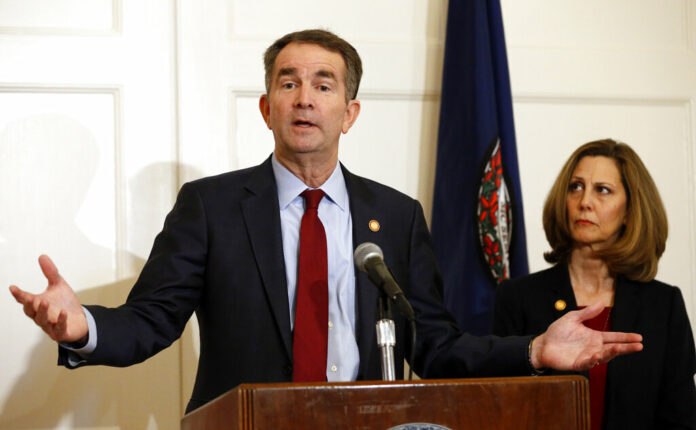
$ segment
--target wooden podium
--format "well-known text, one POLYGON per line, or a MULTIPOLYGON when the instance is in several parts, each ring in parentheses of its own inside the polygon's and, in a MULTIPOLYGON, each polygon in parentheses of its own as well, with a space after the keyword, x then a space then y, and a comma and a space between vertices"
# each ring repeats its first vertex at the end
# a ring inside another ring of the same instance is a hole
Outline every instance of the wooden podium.
POLYGON ((401 425, 415 424, 407 429, 442 428, 425 424, 436 425, 451 429, 589 429, 589 390, 587 380, 582 376, 532 377, 400 381, 389 382, 369 381, 348 383, 278 384, 243 384, 183 417, 181 423, 181 430, 254 429, 388 429, 401 425))

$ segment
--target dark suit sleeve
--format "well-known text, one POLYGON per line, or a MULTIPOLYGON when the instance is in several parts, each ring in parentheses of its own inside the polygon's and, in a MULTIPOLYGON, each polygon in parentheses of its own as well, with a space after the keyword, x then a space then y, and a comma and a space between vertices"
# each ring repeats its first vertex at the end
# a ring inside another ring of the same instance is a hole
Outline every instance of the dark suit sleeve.
MULTIPOLYGON (((194 186, 187 184, 182 187, 174 207, 167 217, 162 231, 156 238, 150 255, 138 280, 131 291, 125 304, 116 308, 108 308, 101 306, 86 306, 95 318, 97 329, 97 347, 80 365, 103 364, 117 366, 126 366, 141 362, 168 346, 179 337, 198 303, 202 292, 207 247, 206 218, 201 200, 194 186)), ((59 348, 59 364, 72 367, 67 360, 67 350, 59 348)))
POLYGON ((410 292, 409 297, 416 313, 417 325, 417 357, 413 367, 420 375, 426 378, 519 375, 529 374, 527 350, 531 336, 500 338, 493 336, 478 337, 461 332, 450 313, 445 309, 442 301, 443 293, 443 283, 434 254, 430 237, 420 203, 416 202, 413 209, 410 248, 410 292))
POLYGON ((673 288, 674 293, 671 302, 666 355, 663 364, 663 376, 661 385, 659 389, 656 428, 667 429, 696 429, 696 389, 694 383, 694 374, 696 370, 696 361, 693 335, 682 296, 679 288, 673 288))
POLYGON ((524 318, 520 293, 522 286, 510 281, 502 281, 496 288, 493 316, 493 334, 500 336, 521 335, 526 334, 524 324, 524 318))

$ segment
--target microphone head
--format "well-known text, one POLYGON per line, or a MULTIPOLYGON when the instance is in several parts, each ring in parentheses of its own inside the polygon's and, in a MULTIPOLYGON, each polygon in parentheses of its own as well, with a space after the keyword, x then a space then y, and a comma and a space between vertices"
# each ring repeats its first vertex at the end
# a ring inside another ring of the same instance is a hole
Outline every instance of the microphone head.
POLYGON ((354 261, 356 265, 361 271, 365 272, 367 271, 365 265, 367 261, 371 258, 376 257, 383 261, 383 253, 380 247, 374 243, 368 242, 364 242, 357 247, 354 252, 354 261))

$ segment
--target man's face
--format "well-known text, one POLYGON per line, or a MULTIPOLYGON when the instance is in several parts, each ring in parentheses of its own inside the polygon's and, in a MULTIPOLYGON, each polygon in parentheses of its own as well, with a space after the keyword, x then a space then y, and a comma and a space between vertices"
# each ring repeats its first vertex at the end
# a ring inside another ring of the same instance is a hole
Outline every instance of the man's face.
POLYGON ((272 130, 274 135, 276 156, 281 160, 291 158, 300 154, 312 154, 336 158, 338 153, 338 142, 341 133, 347 133, 357 117, 360 109, 359 101, 353 100, 346 102, 345 73, 345 64, 341 55, 313 44, 290 43, 280 51, 275 61, 269 93, 260 98, 260 109, 268 128, 272 130))

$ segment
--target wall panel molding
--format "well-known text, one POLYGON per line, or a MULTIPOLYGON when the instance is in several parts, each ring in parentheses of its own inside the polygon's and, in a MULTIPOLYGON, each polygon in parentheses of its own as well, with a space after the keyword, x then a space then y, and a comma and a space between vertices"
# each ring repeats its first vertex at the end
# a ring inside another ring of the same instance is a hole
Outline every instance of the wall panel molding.
MULTIPOLYGON (((696 255, 696 230, 693 226, 696 221, 696 148, 693 147, 696 142, 696 98, 693 98, 685 105, 687 134, 691 139, 684 143, 684 151, 687 156, 686 160, 688 167, 689 177, 687 193, 687 201, 689 217, 691 224, 689 233, 690 256, 692 257, 689 261, 693 262, 696 255)), ((691 303, 687 303, 687 308, 690 312, 692 324, 692 327, 696 327, 696 285, 684 286, 692 291, 691 303)), ((696 264, 688 264, 692 280, 696 281, 696 264)))
POLYGON ((317 27, 316 22, 322 22, 321 27, 337 33, 353 44, 424 44, 444 45, 445 34, 447 2, 442 0, 433 0, 426 2, 415 0, 390 0, 379 2, 361 1, 350 3, 327 2, 322 4, 309 0, 300 0, 292 7, 307 9, 307 13, 295 17, 300 19, 291 25, 281 24, 280 28, 278 22, 268 18, 270 8, 280 8, 280 3, 267 1, 247 2, 232 1, 226 4, 227 39, 237 41, 261 41, 265 44, 278 38, 287 32, 317 27), (242 19, 246 23, 254 22, 253 29, 245 29, 235 23, 242 19), (386 15, 391 15, 389 20, 382 19, 386 15), (372 12, 366 14, 367 9, 372 12), (238 14, 244 17, 239 19, 238 14))
POLYGON ((696 19, 696 6, 693 1, 687 1, 684 5, 683 17, 684 21, 684 25, 686 32, 686 36, 687 40, 686 43, 691 55, 696 55, 696 22, 694 22, 696 19))
POLYGON ((128 253, 127 248, 127 223, 126 204, 127 186, 123 166, 123 152, 124 148, 123 137, 123 119, 122 87, 106 85, 102 86, 87 86, 73 85, 69 86, 48 84, 0 84, 0 93, 53 94, 65 94, 88 95, 92 94, 109 95, 113 98, 113 108, 114 140, 113 144, 114 156, 114 183, 115 233, 114 254, 116 259, 115 264, 115 274, 117 280, 126 276, 127 270, 128 253))
POLYGON ((503 14, 508 42, 508 48, 531 48, 554 49, 576 51, 593 50, 680 53, 690 49, 689 35, 690 31, 689 12, 693 2, 689 0, 677 0, 669 2, 658 2, 650 0, 616 0, 612 2, 606 2, 599 0, 589 0, 581 3, 551 2, 544 0, 529 0, 525 2, 517 2, 513 0, 503 0, 503 14))
POLYGON ((548 248, 541 227, 541 208, 550 184, 561 165, 575 148, 585 141, 610 136, 626 141, 639 153, 658 186, 670 220, 668 245, 660 264, 658 279, 677 285, 681 288, 690 315, 696 315, 696 267, 690 263, 696 256, 696 149, 693 144, 696 140, 696 99, 687 93, 683 95, 647 96, 643 94, 592 94, 570 95, 546 92, 517 92, 513 98, 516 117, 518 153, 520 158, 528 235, 528 243, 534 264, 538 266, 540 253, 548 248), (547 160, 540 160, 538 155, 547 150, 547 160))
POLYGON ((513 103, 557 104, 570 104, 585 105, 589 104, 608 105, 633 105, 656 106, 678 106, 687 107, 693 100, 685 97, 652 97, 632 96, 608 97, 605 95, 599 95, 585 94, 576 96, 558 95, 535 93, 516 92, 513 96, 513 103))
POLYGON ((66 18, 64 10, 67 2, 55 0, 51 1, 21 0, 21 7, 29 10, 33 10, 38 7, 47 8, 53 7, 58 8, 53 14, 43 13, 50 18, 44 18, 33 25, 26 22, 17 22, 13 26, 11 19, 1 14, 3 3, 20 3, 16 0, 0 0, 0 34, 31 36, 116 36, 122 34, 123 24, 123 9, 122 0, 111 0, 109 9, 102 11, 101 18, 104 23, 100 26, 93 25, 94 21, 98 21, 94 15, 84 16, 84 5, 71 5, 79 9, 67 15, 72 19, 83 18, 83 26, 76 22, 71 25, 64 25, 66 18))

